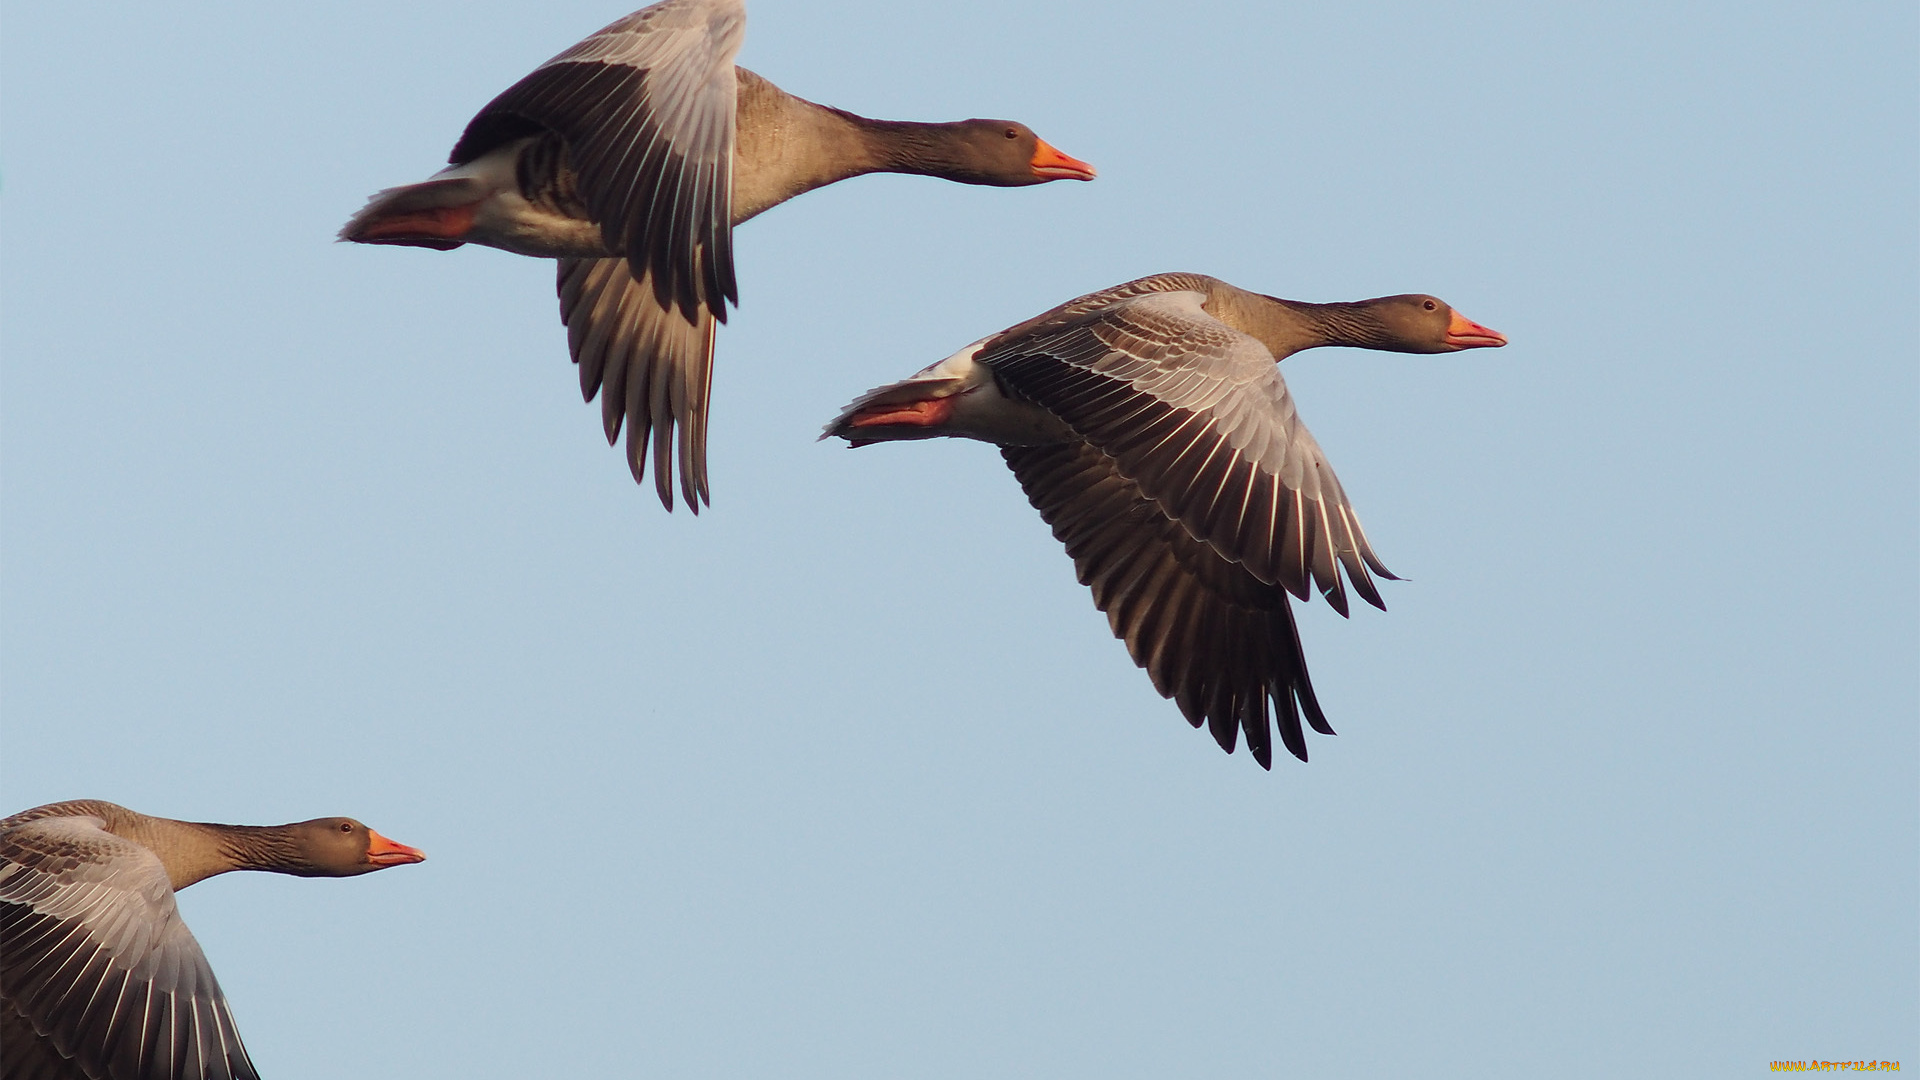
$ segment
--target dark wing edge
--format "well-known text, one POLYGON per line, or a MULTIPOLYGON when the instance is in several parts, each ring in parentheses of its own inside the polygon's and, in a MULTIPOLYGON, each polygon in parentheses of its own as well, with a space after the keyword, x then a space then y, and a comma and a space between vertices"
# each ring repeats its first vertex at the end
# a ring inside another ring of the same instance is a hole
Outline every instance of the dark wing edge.
POLYGON ((626 457, 635 481, 644 483, 648 457, 653 458, 656 493, 667 510, 673 509, 673 453, 677 446, 682 496, 695 514, 710 501, 707 460, 707 433, 716 321, 705 308, 696 310, 691 321, 659 302, 653 288, 634 280, 626 259, 558 259, 558 292, 571 355, 578 366, 583 399, 601 398, 603 429, 610 446, 616 443, 624 424, 627 432, 626 457))
POLYGON ((48 1039, 35 1030, 31 1022, 8 1002, 0 1002, 0 1076, 8 1080, 93 1080, 74 1060, 61 1054, 48 1039))
POLYGON ((25 1061, 37 1054, 42 1066, 66 1058, 75 1073, 96 1080, 258 1080, 225 999, 197 942, 179 918, 163 866, 146 848, 103 832, 92 819, 49 818, 7 831, 0 845, 0 1006, 19 1017, 8 1031, 29 1030, 48 1046, 20 1053, 25 1061))
POLYGON ((1073 559, 1080 582, 1091 589, 1095 603, 1161 695, 1174 700, 1193 727, 1206 726, 1223 750, 1233 753, 1238 734, 1244 734, 1249 753, 1265 769, 1272 768, 1271 720, 1287 750, 1304 762, 1308 757, 1301 716, 1319 733, 1334 735, 1314 694, 1286 593, 1194 537, 1127 478, 1111 457, 1085 442, 1029 447, 1001 447, 1001 453, 1029 499, 1073 559))

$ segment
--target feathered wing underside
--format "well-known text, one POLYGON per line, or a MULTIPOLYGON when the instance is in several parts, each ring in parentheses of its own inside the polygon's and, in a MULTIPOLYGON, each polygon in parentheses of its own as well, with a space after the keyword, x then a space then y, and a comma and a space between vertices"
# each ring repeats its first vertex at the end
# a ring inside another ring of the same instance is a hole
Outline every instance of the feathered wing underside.
POLYGON ((1301 724, 1302 714, 1316 731, 1333 734, 1314 695, 1286 593, 1194 537, 1120 471, 1115 460, 1084 442, 1004 448, 1000 452, 1034 505, 1073 559, 1080 582, 1091 588, 1096 605, 1161 694, 1174 700, 1194 727, 1206 726, 1222 748, 1231 754, 1238 733, 1244 733, 1249 752, 1263 768, 1272 768, 1270 720, 1277 725, 1285 748, 1304 762, 1308 756, 1301 724))
POLYGON ((1343 616, 1348 610, 1345 579, 1368 603, 1384 607, 1370 573, 1394 579, 1373 553, 1353 509, 1318 444, 1300 421, 1273 356, 1258 340, 1220 321, 1201 307, 1207 295, 1181 275, 1165 275, 1079 299, 991 344, 975 359, 991 367, 1005 390, 1050 410, 1116 463, 1120 472, 1196 536, 1267 583, 1278 583, 1304 600, 1317 590, 1343 616), (1157 282, 1169 291, 1142 288, 1157 282))
POLYGON ((528 123, 557 132, 565 139, 581 196, 610 249, 625 254, 636 277, 651 284, 661 308, 677 309, 691 321, 699 309, 724 322, 726 302, 738 299, 730 237, 737 86, 733 60, 744 36, 745 14, 743 0, 666 0, 613 23, 549 61, 491 101, 469 125, 450 157, 454 165, 467 163, 508 139, 529 133, 528 123))
POLYGON ((656 491, 667 509, 673 508, 673 452, 677 445, 682 496, 696 513, 709 498, 706 452, 706 437, 716 321, 706 308, 695 309, 691 320, 660 304, 648 283, 635 281, 625 259, 559 259, 558 292, 571 355, 578 365, 583 398, 601 397, 604 432, 612 445, 625 425, 627 458, 635 480, 643 482, 649 456, 653 462, 656 491))
MULTIPOLYGON (((179 917, 166 870, 151 850, 107 832, 98 817, 41 817, 0 831, 0 996, 22 1023, 8 1022, 10 1032, 29 1028, 80 1074, 96 1080, 255 1080, 257 1075, 243 1047, 225 999, 197 942, 179 917)), ((56 1058, 39 1052, 41 1067, 56 1058)))
POLYGON ((77 1062, 59 1053, 48 1040, 37 1033, 30 1022, 7 1002, 0 1002, 0 1078, 7 1080, 91 1080, 77 1062))

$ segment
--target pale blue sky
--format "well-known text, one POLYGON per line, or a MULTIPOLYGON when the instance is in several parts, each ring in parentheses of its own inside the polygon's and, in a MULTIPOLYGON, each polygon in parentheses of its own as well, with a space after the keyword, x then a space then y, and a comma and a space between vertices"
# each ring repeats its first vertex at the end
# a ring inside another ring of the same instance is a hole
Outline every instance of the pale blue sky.
POLYGON ((371 191, 434 172, 471 113, 524 72, 625 9, 558 0, 537 4, 6 4, 0 490, 1 812, 82 796, 182 818, 268 822, 347 812, 431 853, 427 863, 345 883, 237 875, 183 895, 260 1068, 273 1077, 1759 1076, 1773 1058, 1920 1060, 1920 582, 1916 18, 1912 4, 1266 4, 754 2, 742 61, 796 94, 884 118, 1015 117, 1102 171, 1099 182, 1003 191, 877 176, 805 196, 737 234, 743 304, 719 341, 709 513, 665 515, 604 445, 566 357, 549 265, 476 248, 449 253, 333 245, 332 234, 371 191), (1429 290, 1512 338, 1510 348, 1430 358, 1327 350, 1289 360, 1286 376, 1390 568, 1389 613, 1301 612, 1308 662, 1338 736, 1267 773, 1189 728, 1134 667, 990 447, 941 442, 847 450, 812 438, 847 399, 1075 294, 1159 270, 1193 270, 1307 301, 1429 290))

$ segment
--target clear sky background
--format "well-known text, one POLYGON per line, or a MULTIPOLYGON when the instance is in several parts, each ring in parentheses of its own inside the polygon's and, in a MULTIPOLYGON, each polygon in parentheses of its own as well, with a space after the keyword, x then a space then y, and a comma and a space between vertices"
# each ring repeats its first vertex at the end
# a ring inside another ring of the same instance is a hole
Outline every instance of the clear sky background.
POLYGON ((1758 1076, 1772 1059, 1920 1059, 1920 580, 1916 9, 1910 3, 1254 3, 756 1, 741 61, 798 95, 888 119, 1017 118, 1102 171, 1098 182, 1007 191, 874 176, 804 196, 737 234, 743 304, 719 340, 709 513, 666 515, 605 445, 567 358, 549 264, 477 248, 441 253, 332 243, 369 192, 432 174, 474 110, 538 63, 624 11, 589 1, 446 3, 6 5, 4 46, 1 811, 85 796, 188 819, 270 823, 347 812, 431 853, 430 862, 344 883, 237 874, 183 895, 260 1069, 274 1077, 1758 1076), (1134 667, 991 447, 953 441, 849 449, 812 440, 847 399, 1081 292, 1171 269, 1309 301, 1429 290, 1512 338, 1510 348, 1438 357, 1315 351, 1285 365, 1295 395, 1392 569, 1387 612, 1300 613, 1313 680, 1339 734, 1267 773, 1189 728, 1134 667))

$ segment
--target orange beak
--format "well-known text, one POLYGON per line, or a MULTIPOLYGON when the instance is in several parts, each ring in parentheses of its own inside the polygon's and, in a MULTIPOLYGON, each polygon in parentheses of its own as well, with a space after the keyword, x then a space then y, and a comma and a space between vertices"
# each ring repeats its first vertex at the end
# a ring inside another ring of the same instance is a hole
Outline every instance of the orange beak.
POLYGON ((1507 338, 1497 331, 1474 322, 1454 310, 1444 341, 1449 345, 1457 349, 1504 346, 1508 343, 1507 338))
POLYGON ((423 862, 427 856, 418 849, 391 840, 369 828, 368 860, 377 868, 423 862))
POLYGON ((1069 179, 1092 180, 1097 175, 1094 166, 1064 154, 1044 141, 1036 138, 1036 149, 1030 161, 1030 166, 1034 174, 1043 180, 1069 179))

